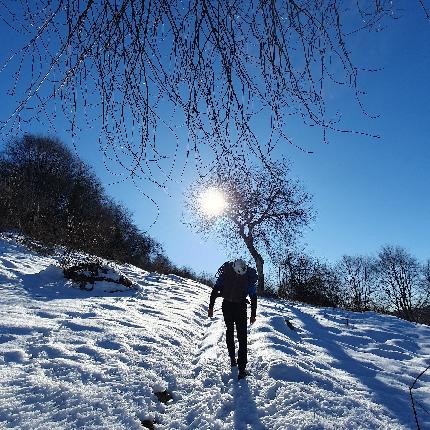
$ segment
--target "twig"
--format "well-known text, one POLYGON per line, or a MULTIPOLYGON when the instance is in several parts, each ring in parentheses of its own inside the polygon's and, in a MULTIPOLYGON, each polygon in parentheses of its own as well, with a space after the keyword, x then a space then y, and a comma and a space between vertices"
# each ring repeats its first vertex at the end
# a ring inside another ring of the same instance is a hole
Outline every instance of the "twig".
POLYGON ((417 430, 419 430, 421 429, 419 423, 415 405, 415 402, 413 396, 412 391, 415 387, 414 388, 415 385, 418 381, 421 376, 430 369, 430 365, 429 365, 418 375, 412 384, 409 388, 410 395, 416 424, 417 426, 417 430))

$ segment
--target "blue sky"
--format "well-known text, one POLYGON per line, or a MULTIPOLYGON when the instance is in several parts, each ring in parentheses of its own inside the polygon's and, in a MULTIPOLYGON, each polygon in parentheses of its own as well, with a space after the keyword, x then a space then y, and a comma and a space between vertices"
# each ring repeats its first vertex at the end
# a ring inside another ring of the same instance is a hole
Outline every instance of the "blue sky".
MULTIPOLYGON (((289 145, 279 150, 293 161, 292 172, 313 196, 317 217, 311 228, 306 231, 302 240, 313 255, 333 262, 345 254, 376 254, 381 245, 390 244, 401 245, 422 260, 430 258, 430 100, 430 25, 418 7, 409 8, 409 2, 401 19, 393 22, 383 31, 375 35, 362 34, 353 42, 356 58, 363 66, 382 69, 376 73, 362 73, 360 83, 368 93, 363 99, 369 113, 380 115, 375 119, 363 115, 354 99, 340 90, 327 94, 329 104, 342 110, 343 127, 381 135, 379 139, 343 133, 331 134, 329 144, 322 143, 321 133, 298 122, 292 123, 290 134, 297 144, 314 152, 306 154, 289 145)), ((75 140, 79 155, 93 167, 110 195, 130 209, 138 226, 162 243, 168 256, 178 265, 186 265, 197 271, 215 272, 229 254, 221 241, 204 241, 181 222, 183 208, 182 191, 192 176, 192 171, 186 173, 183 183, 170 181, 167 193, 144 187, 158 203, 158 208, 129 181, 113 184, 116 180, 104 167, 102 155, 97 151, 97 133, 88 131, 75 140)), ((4 119, 11 110, 14 101, 4 94, 10 79, 7 69, 0 74, 2 101, 0 108, 0 119, 4 119)), ((19 40, 11 39, 4 24, 0 24, 0 40, 10 40, 10 44, 3 43, 0 49, 0 60, 5 60, 12 46, 19 44, 19 40)), ((42 121, 22 126, 22 132, 46 132, 48 126, 42 121)), ((63 124, 58 124, 56 134, 68 144, 72 144, 71 136, 66 133, 63 124)))

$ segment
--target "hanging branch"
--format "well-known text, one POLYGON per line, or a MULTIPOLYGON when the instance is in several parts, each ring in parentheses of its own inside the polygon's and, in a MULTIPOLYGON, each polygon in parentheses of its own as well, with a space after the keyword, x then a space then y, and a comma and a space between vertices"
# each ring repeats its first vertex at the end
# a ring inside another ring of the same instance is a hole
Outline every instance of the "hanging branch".
POLYGON ((422 404, 418 402, 414 399, 412 391, 415 387, 416 384, 421 377, 430 369, 430 365, 429 365, 417 376, 412 384, 409 388, 409 391, 413 410, 416 424, 417 428, 417 430, 421 430, 418 419, 416 407, 416 404, 422 408, 429 416, 430 414, 430 413, 422 404))
POLYGON ((376 136, 365 131, 349 130, 339 126, 339 118, 329 113, 324 94, 336 86, 348 87, 365 113, 358 81, 362 68, 357 65, 348 44, 350 36, 359 31, 379 29, 383 21, 396 13, 390 0, 358 0, 355 7, 347 9, 341 0, 292 0, 281 2, 266 1, 164 0, 22 0, 1 10, 2 18, 28 41, 8 58, 0 69, 2 74, 14 69, 11 92, 19 97, 11 115, 0 124, 3 133, 13 133, 18 123, 38 119, 43 113, 54 126, 58 116, 62 115, 69 123, 72 137, 99 124, 103 156, 120 179, 125 176, 115 172, 119 165, 126 176, 146 178, 162 188, 172 179, 176 168, 182 170, 192 158, 201 176, 228 156, 234 165, 239 166, 256 157, 266 164, 275 148, 287 144, 311 153, 303 144, 293 143, 289 131, 289 118, 299 117, 304 123, 321 128, 323 141, 328 142, 328 132, 350 132, 376 136), (258 123, 267 130, 267 142, 257 135, 258 123), (180 145, 182 129, 186 129, 188 142, 184 149, 180 145), (160 127, 173 138, 160 138, 160 127))

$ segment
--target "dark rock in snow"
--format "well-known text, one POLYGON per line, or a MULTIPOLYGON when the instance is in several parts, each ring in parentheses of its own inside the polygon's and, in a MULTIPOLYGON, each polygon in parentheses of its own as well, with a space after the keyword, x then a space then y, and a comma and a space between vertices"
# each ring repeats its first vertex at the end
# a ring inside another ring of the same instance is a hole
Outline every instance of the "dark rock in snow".
POLYGON ((166 390, 165 390, 161 392, 156 392, 154 393, 159 401, 165 404, 166 404, 171 400, 173 399, 172 393, 166 390))
POLYGON ((295 330, 295 328, 291 322, 286 318, 285 317, 285 322, 287 325, 291 330, 295 330))
MULTIPOLYGON (((61 262, 61 266, 63 270, 64 277, 73 281, 79 284, 79 288, 84 290, 93 291, 95 282, 110 282, 119 285, 128 289, 134 289, 132 281, 122 274, 117 272, 113 267, 109 267, 104 264, 101 259, 95 257, 79 260, 73 257, 64 258, 61 262)), ((109 292, 120 292, 124 289, 118 289, 116 290, 112 290, 109 292)))
POLYGON ((146 419, 145 420, 141 420, 141 422, 142 426, 151 430, 155 430, 154 424, 157 424, 157 422, 156 420, 146 419))

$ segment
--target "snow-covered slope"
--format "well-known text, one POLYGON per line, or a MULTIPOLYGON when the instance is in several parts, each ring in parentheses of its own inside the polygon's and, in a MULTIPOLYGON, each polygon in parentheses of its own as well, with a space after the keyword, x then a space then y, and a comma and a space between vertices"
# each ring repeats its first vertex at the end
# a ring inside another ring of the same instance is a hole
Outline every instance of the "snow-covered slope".
MULTIPOLYGON (((212 321, 206 317, 209 292, 207 287, 175 276, 162 276, 125 265, 120 268, 139 288, 135 291, 111 294, 98 287, 89 292, 74 288, 63 277, 56 258, 38 256, 4 237, 0 243, 0 427, 20 429, 143 429, 141 421, 156 419, 155 429, 416 429, 408 387, 429 363, 430 345, 430 328, 373 313, 357 314, 278 301, 260 300, 257 321, 249 330, 249 366, 252 376, 245 381, 237 382, 235 371, 230 370, 224 346, 224 331, 219 300, 212 321), (165 389, 173 392, 173 400, 166 405, 158 401, 154 393, 165 389), (284 319, 291 320, 295 330, 289 328, 284 319)), ((430 411, 430 378, 425 374, 414 391, 417 400, 430 411)), ((419 409, 420 428, 430 428, 430 417, 419 409)))

